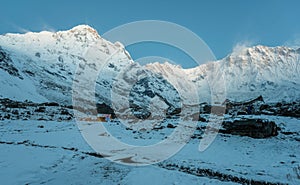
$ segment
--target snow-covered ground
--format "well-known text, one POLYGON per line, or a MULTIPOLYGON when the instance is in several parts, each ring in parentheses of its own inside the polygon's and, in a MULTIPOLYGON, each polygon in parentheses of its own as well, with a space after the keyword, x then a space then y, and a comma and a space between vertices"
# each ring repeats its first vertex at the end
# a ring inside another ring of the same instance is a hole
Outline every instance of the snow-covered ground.
MULTIPOLYGON (((66 122, 22 120, 5 120, 0 123, 0 169, 1 184, 128 184, 227 184, 257 182, 261 183, 265 181, 270 183, 299 184, 300 180, 297 176, 300 172, 297 168, 300 164, 299 152, 300 132, 300 120, 295 118, 271 116, 262 116, 276 122, 282 128, 278 136, 265 139, 256 139, 245 137, 220 134, 205 152, 198 152, 199 139, 193 139, 178 153, 169 159, 157 164, 141 167, 126 166, 112 162, 96 154, 85 141, 80 133, 76 123, 72 121, 66 122)), ((157 142, 160 138, 155 136, 172 133, 173 128, 165 128, 161 130, 152 130, 148 133, 135 132, 126 129, 116 122, 104 123, 107 129, 113 133, 123 129, 123 132, 118 132, 118 139, 131 143, 146 143, 157 142)))

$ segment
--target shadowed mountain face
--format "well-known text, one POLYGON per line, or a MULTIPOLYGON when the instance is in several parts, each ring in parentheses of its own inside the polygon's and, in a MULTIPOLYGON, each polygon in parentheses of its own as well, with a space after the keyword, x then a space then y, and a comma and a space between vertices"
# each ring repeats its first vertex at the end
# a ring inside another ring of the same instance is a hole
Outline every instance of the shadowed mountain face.
POLYGON ((137 112, 141 112, 144 114, 142 115, 136 114, 137 117, 141 119, 148 118, 151 114, 151 99, 152 99, 156 96, 160 98, 168 107, 166 111, 166 115, 171 115, 180 112, 181 107, 180 96, 179 94, 173 86, 166 80, 161 76, 150 76, 152 77, 147 77, 143 78, 136 83, 135 84, 132 88, 130 92, 130 96, 129 101, 130 107, 134 115, 137 112), (165 94, 174 94, 171 96, 165 96, 165 94), (170 92, 165 92, 168 91, 170 92))
POLYGON ((5 71, 9 74, 15 77, 17 77, 21 79, 22 79, 21 75, 20 75, 18 70, 14 65, 12 60, 6 52, 0 47, 0 68, 5 71))

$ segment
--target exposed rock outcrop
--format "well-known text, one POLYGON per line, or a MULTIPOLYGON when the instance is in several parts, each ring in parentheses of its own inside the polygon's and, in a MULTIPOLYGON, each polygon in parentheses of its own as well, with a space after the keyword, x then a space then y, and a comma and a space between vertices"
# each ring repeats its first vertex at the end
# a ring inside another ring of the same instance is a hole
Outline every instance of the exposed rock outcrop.
POLYGON ((220 133, 232 134, 235 135, 248 136, 254 138, 265 138, 278 135, 277 129, 278 131, 277 124, 276 126, 275 122, 261 119, 249 119, 243 118, 243 119, 231 121, 224 121, 222 125, 223 127, 220 131, 220 133))

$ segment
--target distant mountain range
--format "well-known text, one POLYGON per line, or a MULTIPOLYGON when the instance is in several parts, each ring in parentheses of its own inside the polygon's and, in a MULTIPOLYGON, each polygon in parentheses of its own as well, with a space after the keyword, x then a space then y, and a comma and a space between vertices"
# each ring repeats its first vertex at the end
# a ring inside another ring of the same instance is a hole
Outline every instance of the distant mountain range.
POLYGON ((241 101, 262 96, 266 102, 300 101, 300 50, 281 46, 276 47, 256 46, 242 49, 232 53, 223 59, 207 63, 191 69, 185 69, 169 63, 153 63, 142 66, 132 60, 129 54, 121 43, 112 43, 102 38, 95 29, 85 25, 80 25, 66 31, 61 31, 54 33, 45 31, 38 33, 14 34, 0 35, 0 98, 6 98, 23 101, 28 100, 35 102, 58 102, 62 104, 72 104, 72 93, 77 93, 83 98, 95 95, 97 103, 112 104, 112 99, 129 104, 133 111, 148 109, 148 105, 159 99, 161 103, 156 105, 160 107, 166 106, 170 112, 175 111, 184 102, 191 105, 203 102, 220 103, 227 98, 236 101, 241 101), (96 91, 85 89, 83 84, 92 82, 96 75, 95 87, 96 91), (74 84, 83 85, 81 89, 74 89, 74 84), (96 73, 97 68, 101 69, 98 77, 96 73), (86 69, 90 73, 84 73, 86 69))

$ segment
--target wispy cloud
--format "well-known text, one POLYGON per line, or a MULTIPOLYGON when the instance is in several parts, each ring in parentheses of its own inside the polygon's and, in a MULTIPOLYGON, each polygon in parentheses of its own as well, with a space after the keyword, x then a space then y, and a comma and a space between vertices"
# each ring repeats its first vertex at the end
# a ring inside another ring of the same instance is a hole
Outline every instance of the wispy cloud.
POLYGON ((299 48, 300 46, 300 34, 296 34, 292 39, 285 42, 284 45, 292 48, 299 48))
POLYGON ((18 32, 23 33, 32 32, 30 30, 23 27, 17 25, 13 23, 9 23, 12 27, 16 29, 18 32))
POLYGON ((51 26, 48 24, 44 22, 42 25, 43 25, 42 28, 43 32, 44 31, 56 32, 56 29, 51 26))
POLYGON ((246 40, 245 41, 239 42, 234 45, 232 51, 234 53, 240 53, 247 49, 248 48, 256 44, 255 43, 254 41, 246 40))

